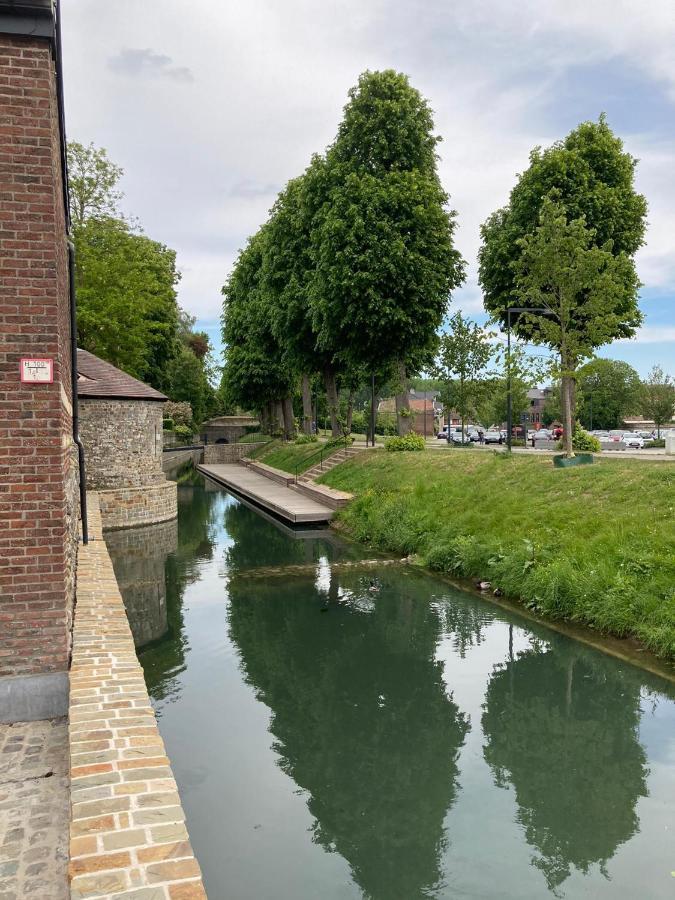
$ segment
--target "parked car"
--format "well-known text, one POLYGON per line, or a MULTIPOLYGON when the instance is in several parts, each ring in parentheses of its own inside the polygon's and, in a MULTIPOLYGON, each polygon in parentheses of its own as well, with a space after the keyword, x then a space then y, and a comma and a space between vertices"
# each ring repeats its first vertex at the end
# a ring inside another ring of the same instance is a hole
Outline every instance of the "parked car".
POLYGON ((625 432, 621 430, 609 430, 609 439, 613 441, 622 441, 624 436, 625 432))
POLYGON ((504 442, 503 432, 497 429, 488 429, 484 435, 484 440, 486 444, 494 443, 498 443, 500 444, 504 442))
POLYGON ((640 435, 631 433, 625 433, 622 439, 626 446, 632 449, 643 449, 645 445, 645 441, 640 435))
POLYGON ((449 426, 445 425, 438 431, 437 435, 437 439, 446 440, 447 440, 448 432, 448 427, 449 426))

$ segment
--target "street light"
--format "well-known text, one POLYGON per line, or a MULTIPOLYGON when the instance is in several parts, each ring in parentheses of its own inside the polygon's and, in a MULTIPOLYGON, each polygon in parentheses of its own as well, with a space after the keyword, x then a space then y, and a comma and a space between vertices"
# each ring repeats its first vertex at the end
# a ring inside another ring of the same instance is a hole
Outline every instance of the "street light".
POLYGON ((511 349, 511 313, 515 312, 520 313, 546 313, 551 314, 551 310, 547 308, 519 307, 507 307, 507 358, 508 362, 507 373, 507 447, 510 452, 512 448, 512 396, 511 363, 510 355, 511 349))
POLYGON ((596 373, 589 376, 586 381, 589 386, 590 412, 590 431, 593 432, 593 400, 594 392, 597 388, 599 383, 599 375, 596 373))

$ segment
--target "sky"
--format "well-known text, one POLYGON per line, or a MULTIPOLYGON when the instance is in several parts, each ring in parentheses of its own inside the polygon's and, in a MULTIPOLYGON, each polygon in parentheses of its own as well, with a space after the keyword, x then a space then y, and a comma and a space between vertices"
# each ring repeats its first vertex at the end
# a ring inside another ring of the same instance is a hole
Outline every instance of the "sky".
POLYGON ((675 375, 675 51, 675 2, 671 0, 464 0, 153 0, 64 0, 62 9, 67 137, 106 148, 112 160, 123 167, 124 212, 138 218, 147 235, 175 249, 180 272, 179 301, 220 348, 221 288, 247 238, 264 222, 278 192, 333 140, 350 90, 362 71, 390 68, 406 73, 432 106, 437 134, 441 135, 439 173, 458 215, 457 245, 468 264, 467 283, 453 294, 450 308, 485 321, 476 270, 480 223, 505 202, 534 145, 548 146, 584 121, 606 113, 609 123, 638 162, 635 186, 646 195, 649 207, 647 239, 637 258, 644 324, 635 338, 600 349, 598 355, 627 360, 645 377, 654 364, 675 375))

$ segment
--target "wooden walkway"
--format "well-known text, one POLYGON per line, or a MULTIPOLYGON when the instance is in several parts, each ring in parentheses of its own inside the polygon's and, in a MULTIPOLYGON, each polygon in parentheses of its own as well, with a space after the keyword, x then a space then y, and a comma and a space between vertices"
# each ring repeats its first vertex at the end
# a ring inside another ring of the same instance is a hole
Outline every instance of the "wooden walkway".
POLYGON ((248 499, 260 505, 265 509, 293 523, 320 523, 329 521, 335 515, 333 510, 288 487, 275 482, 270 479, 239 464, 197 465, 198 470, 212 479, 248 499))

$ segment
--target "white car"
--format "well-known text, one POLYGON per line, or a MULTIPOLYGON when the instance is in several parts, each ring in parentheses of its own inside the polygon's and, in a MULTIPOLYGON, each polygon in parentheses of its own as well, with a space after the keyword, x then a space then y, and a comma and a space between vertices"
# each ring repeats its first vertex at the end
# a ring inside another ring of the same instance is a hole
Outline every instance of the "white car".
POLYGON ((502 431, 495 429, 488 429, 484 435, 484 441, 486 444, 495 443, 503 443, 502 431))
POLYGON ((640 435, 631 433, 624 433, 622 439, 626 447, 633 449, 643 449, 645 445, 645 441, 640 435))

